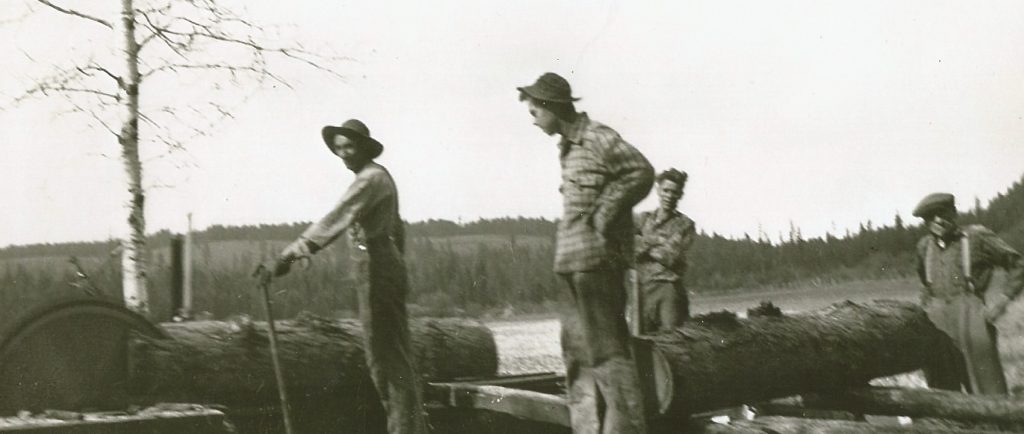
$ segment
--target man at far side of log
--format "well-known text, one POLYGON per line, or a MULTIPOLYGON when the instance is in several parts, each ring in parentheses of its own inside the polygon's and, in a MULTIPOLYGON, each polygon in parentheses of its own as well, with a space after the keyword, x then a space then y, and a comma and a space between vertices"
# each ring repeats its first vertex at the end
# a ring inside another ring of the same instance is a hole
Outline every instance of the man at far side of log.
POLYGON ((688 216, 676 210, 683 193, 689 175, 674 168, 659 173, 656 179, 656 190, 660 200, 658 209, 641 213, 637 221, 636 265, 641 304, 640 309, 644 332, 668 330, 681 326, 689 316, 689 300, 683 281, 687 266, 687 254, 695 239, 695 224, 688 216))
POLYGON ((576 111, 570 85, 563 77, 553 73, 544 73, 531 85, 518 88, 520 101, 526 102, 534 125, 550 136, 558 135, 561 139, 558 144, 564 212, 557 228, 554 271, 567 283, 575 304, 563 320, 562 346, 567 372, 568 399, 573 433, 595 433, 641 434, 647 431, 639 378, 630 345, 630 336, 625 319, 626 293, 624 277, 626 268, 633 262, 633 236, 632 207, 647 195, 653 183, 654 171, 647 159, 614 130, 589 118, 586 113, 576 111), (579 329, 569 331, 572 324, 579 329))
POLYGON ((341 158, 348 169, 355 173, 355 178, 334 209, 304 231, 300 237, 281 252, 276 269, 278 275, 287 273, 291 263, 308 258, 325 247, 347 231, 356 258, 356 268, 368 285, 359 285, 358 302, 364 333, 364 350, 369 371, 387 414, 388 433, 427 434, 427 429, 422 404, 422 390, 412 351, 405 300, 409 289, 407 272, 403 258, 404 244, 404 227, 400 216, 396 186, 389 172, 374 160, 383 152, 383 145, 371 136, 365 124, 353 118, 338 126, 327 126, 322 129, 322 138, 331 152, 341 158))
POLYGON ((929 318, 938 328, 951 338, 959 352, 943 358, 924 371, 930 387, 960 391, 962 385, 969 394, 1008 394, 1006 381, 998 352, 997 331, 993 323, 1004 314, 1008 304, 1024 289, 1024 260, 1020 254, 990 230, 980 225, 958 226, 954 195, 946 193, 935 193, 925 197, 914 210, 913 215, 924 220, 929 233, 917 243, 918 271, 922 284, 921 303, 929 318), (1005 268, 1007 275, 1006 284, 1002 288, 991 285, 993 270, 997 267, 1005 268))

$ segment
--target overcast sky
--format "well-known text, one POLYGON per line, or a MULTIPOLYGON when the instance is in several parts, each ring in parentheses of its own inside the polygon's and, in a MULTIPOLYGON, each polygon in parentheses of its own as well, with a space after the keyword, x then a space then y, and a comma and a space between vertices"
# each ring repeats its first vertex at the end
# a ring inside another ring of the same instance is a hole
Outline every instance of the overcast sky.
MULTIPOLYGON (((435 218, 469 221, 482 217, 517 216, 558 217, 561 209, 556 141, 536 129, 515 90, 547 70, 563 74, 582 98, 577 107, 613 128, 645 154, 659 171, 672 165, 691 175, 681 208, 704 230, 732 236, 756 235, 760 227, 774 239, 794 222, 807 237, 842 232, 865 221, 890 225, 898 212, 906 219, 921 196, 934 191, 951 191, 964 205, 996 196, 1024 173, 1024 2, 864 1, 650 1, 517 1, 513 2, 427 1, 258 1, 246 1, 249 17, 268 24, 294 25, 283 33, 352 57, 340 67, 344 82, 297 65, 280 65, 295 88, 238 89, 233 115, 207 137, 190 142, 188 153, 149 161, 146 167, 148 228, 182 230, 190 211, 197 227, 316 220, 331 207, 354 176, 321 143, 319 128, 358 116, 386 147, 380 162, 390 168, 399 185, 404 218, 413 221, 435 218)), ((102 239, 121 234, 123 174, 113 136, 73 116, 58 117, 60 99, 34 101, 0 113, 0 194, 6 210, 0 214, 0 245, 102 239)), ((7 97, 30 85, 44 59, 70 59, 110 45, 115 37, 103 28, 40 8, 36 14, 0 27, 0 89, 7 97)), ((194 77, 143 88, 143 103, 186 95, 194 77)), ((21 15, 23 0, 2 0, 4 20, 21 15)), ((657 206, 652 194, 639 208, 657 206)), ((160 149, 144 149, 147 157, 161 153, 160 149)))

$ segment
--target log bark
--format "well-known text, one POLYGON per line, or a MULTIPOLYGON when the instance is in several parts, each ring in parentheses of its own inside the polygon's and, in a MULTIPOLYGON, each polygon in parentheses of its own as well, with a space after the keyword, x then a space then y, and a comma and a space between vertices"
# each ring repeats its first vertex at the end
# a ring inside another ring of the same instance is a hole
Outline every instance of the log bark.
MULTIPOLYGON (((913 304, 893 301, 877 301, 865 304, 840 303, 816 312, 786 316, 780 314, 739 319, 726 311, 696 317, 679 329, 637 339, 638 359, 641 375, 652 389, 664 389, 651 407, 675 416, 811 392, 824 392, 864 386, 872 379, 916 370, 930 362, 936 349, 953 343, 933 326, 920 308, 913 304), (654 366, 645 361, 647 350, 653 354, 654 366)), ((586 353, 571 346, 565 348, 567 357, 576 357, 586 353)), ((580 333, 574 324, 564 323, 563 335, 580 333)))
POLYGON ((1001 396, 973 395, 941 390, 872 387, 845 390, 827 394, 813 394, 800 397, 775 400, 758 407, 770 411, 773 405, 784 405, 796 409, 845 411, 860 414, 902 416, 918 418, 944 418, 965 421, 1016 425, 1024 427, 1024 400, 1001 396))
POLYGON ((883 434, 887 433, 926 434, 995 434, 1003 431, 950 428, 932 426, 902 425, 884 425, 861 422, 781 417, 772 416, 757 418, 747 421, 736 421, 729 424, 710 424, 704 427, 703 434, 752 434, 761 433, 784 434, 801 434, 805 433, 828 434, 883 434))
MULTIPOLYGON (((130 344, 129 355, 130 365, 129 390, 141 400, 212 403, 248 407, 275 405, 277 397, 265 322, 233 322, 203 321, 161 324, 171 339, 137 338, 130 344)), ((288 392, 294 401, 340 398, 359 400, 373 403, 377 400, 364 358, 361 326, 354 320, 327 320, 303 314, 297 319, 277 322, 278 348, 288 392)), ((494 376, 497 370, 497 352, 492 333, 479 322, 459 319, 415 319, 410 324, 414 351, 423 380, 448 380, 460 377, 494 376)))

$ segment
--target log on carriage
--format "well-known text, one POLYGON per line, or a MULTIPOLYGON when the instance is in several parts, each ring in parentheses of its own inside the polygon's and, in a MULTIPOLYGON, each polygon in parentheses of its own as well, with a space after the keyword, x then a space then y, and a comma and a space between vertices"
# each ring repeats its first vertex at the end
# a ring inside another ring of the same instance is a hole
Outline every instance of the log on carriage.
MULTIPOLYGON (((869 386, 870 380, 914 371, 929 365, 950 341, 933 327, 919 308, 904 302, 880 301, 864 304, 840 303, 819 311, 789 315, 763 308, 742 319, 724 311, 700 316, 678 330, 636 338, 634 348, 644 386, 652 431, 670 433, 906 432, 923 433, 1011 432, 1024 429, 1024 401, 1006 397, 983 397, 943 391, 869 386)), ((34 424, 39 433, 101 428, 103 422, 83 423, 92 414, 122 413, 142 421, 168 419, 141 409, 166 408, 191 409, 178 425, 153 428, 150 432, 233 432, 279 433, 282 429, 265 323, 246 320, 154 324, 115 303, 92 298, 65 300, 40 307, 0 329, 0 420, 0 432, 26 428, 5 428, 5 419, 42 420, 38 415, 71 414, 65 424, 34 424)), ((415 353, 423 375, 426 403, 433 432, 570 433, 562 376, 552 373, 498 375, 498 357, 493 335, 483 324, 473 320, 420 318, 411 322, 415 353)), ((383 432, 384 417, 363 360, 360 328, 357 322, 301 315, 295 319, 277 322, 281 357, 294 423, 300 432, 383 432)), ((576 332, 573 324, 564 324, 563 334, 576 332)))

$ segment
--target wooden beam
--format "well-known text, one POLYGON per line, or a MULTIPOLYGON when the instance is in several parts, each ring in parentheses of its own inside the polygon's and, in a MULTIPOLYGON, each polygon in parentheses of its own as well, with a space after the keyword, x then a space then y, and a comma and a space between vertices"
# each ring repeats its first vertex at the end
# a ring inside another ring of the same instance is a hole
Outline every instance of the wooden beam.
POLYGON ((49 413, 36 416, 0 418, 0 433, 39 434, 99 434, 126 433, 175 434, 179 433, 200 434, 226 434, 234 432, 223 413, 212 409, 195 406, 191 409, 164 410, 159 408, 146 409, 136 413, 113 412, 101 413, 84 413, 62 412, 61 416, 49 413))
POLYGON ((842 411, 864 414, 953 419, 962 421, 1003 423, 1024 425, 1024 400, 1010 397, 987 395, 972 395, 942 390, 875 387, 865 387, 825 394, 811 394, 800 397, 782 398, 757 406, 759 410, 778 414, 777 410, 787 407, 794 409, 842 411))
POLYGON ((439 394, 444 397, 442 404, 451 408, 485 410, 506 414, 533 421, 553 424, 568 427, 570 425, 568 408, 564 399, 560 396, 499 386, 457 383, 432 383, 428 386, 434 390, 430 393, 435 396, 439 394))
POLYGON ((752 434, 756 433, 795 434, 811 433, 820 434, 951 434, 996 434, 1003 431, 991 431, 942 427, 931 425, 885 425, 862 422, 795 418, 789 417, 770 416, 757 418, 747 421, 738 421, 727 424, 709 424, 704 427, 703 434, 752 434))

